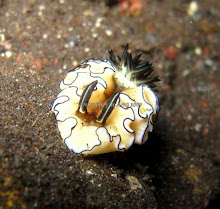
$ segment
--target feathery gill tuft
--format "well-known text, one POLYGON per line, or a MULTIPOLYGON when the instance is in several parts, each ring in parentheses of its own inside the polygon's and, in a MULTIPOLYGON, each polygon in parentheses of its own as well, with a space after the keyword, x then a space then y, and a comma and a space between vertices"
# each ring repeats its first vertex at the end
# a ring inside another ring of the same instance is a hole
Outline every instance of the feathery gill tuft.
POLYGON ((149 87, 153 88, 158 87, 154 84, 160 80, 158 75, 154 76, 151 75, 154 70, 153 69, 152 64, 147 61, 147 62, 140 63, 143 61, 140 58, 142 54, 137 55, 135 58, 132 58, 132 54, 128 52, 129 45, 127 44, 125 47, 121 57, 119 56, 115 56, 113 50, 109 50, 109 57, 111 61, 115 66, 128 80, 132 81, 138 86, 143 84, 147 84, 149 87))

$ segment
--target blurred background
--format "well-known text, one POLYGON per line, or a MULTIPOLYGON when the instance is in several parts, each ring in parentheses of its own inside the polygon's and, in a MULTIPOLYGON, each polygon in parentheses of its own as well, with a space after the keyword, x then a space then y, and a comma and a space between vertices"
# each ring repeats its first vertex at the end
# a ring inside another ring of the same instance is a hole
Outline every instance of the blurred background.
POLYGON ((55 0, 0 0, 0 149, 0 208, 87 208, 179 208, 220 208, 220 140, 219 123, 220 119, 219 98, 220 75, 219 71, 220 31, 220 5, 218 0, 202 1, 181 0, 177 1, 171 0, 55 0), (50 105, 59 91, 59 82, 66 76, 67 72, 88 58, 108 59, 108 50, 112 49, 120 55, 127 42, 133 55, 142 53, 142 60, 150 61, 161 81, 157 83, 161 109, 153 132, 144 146, 134 146, 125 153, 113 153, 96 156, 84 157, 70 152, 62 142, 54 116, 50 111, 50 105))

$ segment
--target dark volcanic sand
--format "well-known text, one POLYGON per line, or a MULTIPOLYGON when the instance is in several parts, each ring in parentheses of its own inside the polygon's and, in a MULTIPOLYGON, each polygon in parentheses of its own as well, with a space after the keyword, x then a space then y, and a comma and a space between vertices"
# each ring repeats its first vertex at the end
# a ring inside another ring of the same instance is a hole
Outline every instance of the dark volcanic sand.
POLYGON ((219 121, 220 117, 219 100, 220 77, 219 66, 220 9, 218 0, 198 1, 198 10, 188 10, 191 1, 153 0, 144 1, 143 5, 134 12, 134 2, 126 13, 116 1, 38 0, 22 1, 2 0, 0 8, 0 126, 0 209, 11 208, 146 208, 178 209, 195 208, 212 208, 214 202, 219 204, 220 188, 220 140, 219 121), (161 81, 158 86, 161 109, 154 131, 145 145, 133 147, 125 153, 113 153, 96 156, 84 157, 70 152, 62 142, 54 116, 48 109, 59 91, 59 83, 70 69, 88 58, 108 58, 107 49, 113 49, 120 54, 125 43, 129 44, 133 54, 144 51, 143 58, 153 63, 156 73, 160 75, 161 81))

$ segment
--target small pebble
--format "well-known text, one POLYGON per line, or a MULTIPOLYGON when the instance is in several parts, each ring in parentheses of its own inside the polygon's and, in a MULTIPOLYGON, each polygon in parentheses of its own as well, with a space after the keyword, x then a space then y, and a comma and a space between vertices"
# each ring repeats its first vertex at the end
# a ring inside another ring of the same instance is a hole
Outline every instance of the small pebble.
POLYGON ((90 16, 91 15, 91 11, 89 10, 87 10, 83 12, 83 15, 86 16, 90 16))
POLYGON ((205 63, 206 65, 211 67, 213 64, 213 60, 209 58, 208 57, 205 61, 205 63))
POLYGON ((187 120, 190 120, 188 121, 192 120, 192 115, 190 114, 188 115, 187 116, 187 120))
POLYGON ((12 56, 12 52, 10 51, 6 51, 5 54, 7 58, 10 58, 12 56))
POLYGON ((68 27, 68 31, 71 31, 69 32, 73 31, 73 27, 68 27))
POLYGON ((200 132, 202 127, 202 125, 198 123, 197 123, 194 128, 195 128, 196 133, 197 132, 200 132))
POLYGON ((78 64, 78 62, 77 61, 73 61, 72 64, 73 66, 77 66, 78 64))
POLYGON ((41 11, 39 11, 38 14, 38 16, 42 16, 43 12, 41 11))
POLYGON ((94 38, 98 38, 98 33, 93 33, 92 36, 94 38))
POLYGON ((4 42, 5 40, 5 34, 4 33, 0 33, 0 42, 4 42))
POLYGON ((67 65, 63 65, 63 69, 66 70, 67 69, 67 65))
POLYGON ((126 178, 129 182, 131 189, 132 190, 142 189, 143 188, 141 184, 135 176, 127 175, 126 178))
POLYGON ((197 47, 194 49, 194 53, 199 56, 200 55, 202 54, 202 49, 199 47, 197 47))
POLYGON ((95 24, 95 28, 96 26, 97 28, 101 26, 101 23, 103 19, 104 18, 98 17, 95 24))
POLYGON ((71 40, 69 43, 69 47, 74 47, 75 46, 75 42, 71 40))
POLYGON ((57 39, 60 39, 62 37, 61 34, 57 34, 57 39))
POLYGON ((178 48, 181 48, 182 47, 182 43, 180 42, 178 42, 174 45, 178 48))
POLYGON ((40 9, 41 11, 45 9, 45 5, 40 5, 39 7, 39 11, 40 9))
POLYGON ((113 35, 112 34, 112 30, 108 29, 106 29, 105 33, 109 36, 113 35))
POLYGON ((94 173, 90 170, 92 169, 88 170, 85 172, 89 175, 93 175, 94 173))
POLYGON ((117 174, 114 173, 110 175, 113 176, 111 177, 117 178, 117 174))
POLYGON ((43 39, 47 39, 48 38, 48 34, 43 34, 43 39))
POLYGON ((89 52, 90 50, 91 49, 87 47, 83 50, 86 52, 89 52))
POLYGON ((26 27, 27 29, 31 29, 32 28, 31 25, 27 25, 26 27))
POLYGON ((188 70, 184 70, 182 74, 184 76, 182 77, 187 77, 190 73, 190 71, 188 70))
POLYGON ((166 49, 165 54, 165 58, 168 60, 175 60, 177 58, 178 54, 178 50, 176 48, 170 47, 166 49))
POLYGON ((197 1, 194 1, 190 2, 190 3, 187 9, 187 13, 189 16, 193 16, 198 10, 198 2, 197 1))

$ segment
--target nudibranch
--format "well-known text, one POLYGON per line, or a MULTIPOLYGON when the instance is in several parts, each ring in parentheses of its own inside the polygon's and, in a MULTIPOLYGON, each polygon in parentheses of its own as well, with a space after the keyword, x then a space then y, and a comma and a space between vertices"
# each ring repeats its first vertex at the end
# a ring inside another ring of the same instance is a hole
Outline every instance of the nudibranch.
POLYGON ((60 82, 60 92, 55 100, 51 105, 51 109, 55 114, 61 136, 68 148, 75 153, 86 154, 99 154, 117 151, 124 151, 130 148, 132 144, 144 144, 148 138, 148 133, 153 131, 153 124, 156 120, 159 109, 159 104, 158 99, 153 90, 156 87, 155 82, 159 81, 158 76, 150 76, 153 71, 152 65, 148 62, 143 63, 140 59, 141 54, 133 58, 128 51, 128 46, 127 44, 121 56, 115 56, 112 50, 109 51, 109 60, 90 59, 84 62, 72 70, 68 72, 64 80, 60 82))

